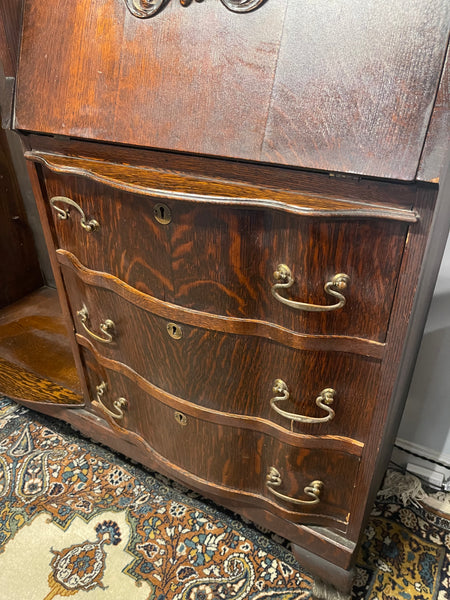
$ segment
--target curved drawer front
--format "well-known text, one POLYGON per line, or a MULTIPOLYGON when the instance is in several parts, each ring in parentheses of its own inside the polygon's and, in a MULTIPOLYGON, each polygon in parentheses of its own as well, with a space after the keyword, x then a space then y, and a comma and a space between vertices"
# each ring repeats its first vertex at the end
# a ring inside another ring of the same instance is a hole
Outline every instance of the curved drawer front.
POLYGON ((164 201, 162 208, 158 199, 127 193, 78 177, 48 173, 46 180, 49 199, 62 197, 76 203, 80 210, 62 201, 49 208, 54 220, 58 246, 73 253, 89 268, 110 273, 137 289, 155 297, 182 306, 211 313, 273 322, 294 331, 318 334, 348 335, 379 341, 384 341, 408 224, 386 219, 344 220, 293 215, 274 210, 234 208, 206 202, 164 201), (61 218, 68 209, 70 218, 61 218))
POLYGON ((187 481, 192 477, 192 485, 201 487, 215 495, 248 497, 248 501, 296 521, 327 524, 343 529, 347 524, 354 481, 359 463, 359 458, 335 450, 319 449, 292 445, 260 432, 207 421, 159 402, 125 377, 111 370, 102 367, 84 350, 83 357, 86 368, 89 391, 96 411, 108 421, 113 428, 136 444, 143 444, 150 452, 154 460, 164 463, 167 470, 177 469, 187 481), (315 481, 321 482, 316 495, 304 491, 315 481), (274 477, 275 469, 278 474, 278 482, 274 477))
MULTIPOLYGON (((61 266, 79 341, 88 340, 100 354, 111 360, 127 365, 141 376, 165 392, 214 410, 263 418, 289 430, 317 435, 337 435, 364 441, 368 437, 378 382, 379 360, 342 352, 330 352, 307 349, 297 350, 258 336, 237 335, 199 328, 176 319, 163 318, 145 310, 107 289, 85 284, 71 267, 61 266)), ((108 280, 102 278, 102 283, 108 286, 108 280)))

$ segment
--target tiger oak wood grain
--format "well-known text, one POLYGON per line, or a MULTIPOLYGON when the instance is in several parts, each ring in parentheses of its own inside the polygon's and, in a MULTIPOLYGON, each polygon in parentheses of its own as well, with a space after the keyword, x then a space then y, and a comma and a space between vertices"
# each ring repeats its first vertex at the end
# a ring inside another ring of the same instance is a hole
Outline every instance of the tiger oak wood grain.
POLYGON ((61 0, 44 3, 26 0, 16 119, 17 128, 23 129, 228 156, 256 158, 262 144, 283 21, 286 0, 272 0, 259 10, 245 15, 238 15, 226 10, 219 2, 209 2, 184 9, 179 2, 171 2, 157 19, 141 20, 130 15, 122 1, 106 0, 93 4, 88 0, 68 4, 61 0), (31 89, 39 89, 38 102, 31 101, 31 89), (51 90, 52 101, 46 94, 51 90), (111 112, 103 109, 111 106, 111 112))
POLYGON ((26 0, 15 120, 29 158, 49 165, 29 165, 70 339, 85 394, 86 408, 39 404, 39 409, 73 424, 92 437, 236 510, 315 554, 307 565, 347 592, 356 545, 387 462, 404 401, 449 217, 445 190, 435 177, 442 161, 447 107, 445 59, 448 34, 448 3, 444 0, 400 2, 336 0, 267 0, 256 11, 243 15, 230 14, 216 0, 182 7, 175 1, 153 19, 138 20, 128 13, 122 0, 81 1, 69 5, 61 0, 26 0), (347 402, 336 395, 336 427, 345 401, 346 437, 323 426, 301 433, 271 419, 264 394, 279 366, 290 388, 295 408, 307 410, 302 391, 315 398, 321 379, 339 378, 352 398, 347 402), (346 306, 340 313, 298 315, 276 301, 270 292, 274 270, 281 261, 291 266, 297 284, 285 295, 318 304, 332 302, 323 292, 324 282, 338 271, 350 272, 346 306), (269 467, 279 468, 283 481, 279 491, 302 495, 305 481, 321 470, 326 484, 322 507, 302 509, 276 499, 264 486, 269 467), (119 337, 108 347, 95 343, 77 323, 78 301, 87 301, 92 329, 112 314, 119 337), (73 194, 89 218, 99 217, 100 229, 88 237, 73 210, 66 221, 58 220, 48 197, 73 194), (131 407, 121 426, 100 407, 95 388, 104 377, 111 392, 102 399, 111 408, 115 393, 128 398, 131 407), (172 210, 172 222, 165 227, 155 223, 152 209, 161 200, 172 210), (185 335, 180 340, 164 339, 166 320, 180 324, 185 335), (177 409, 188 418, 184 428, 174 419, 177 409))
POLYGON ((232 428, 188 417, 186 426, 180 425, 175 419, 173 410, 161 403, 156 402, 127 379, 113 371, 106 371, 83 351, 91 398, 96 399, 96 387, 104 380, 107 384, 107 391, 102 398, 103 404, 113 411, 112 401, 120 397, 125 397, 128 403, 122 420, 115 420, 117 426, 135 433, 155 451, 180 468, 211 483, 242 493, 255 494, 255 500, 261 495, 269 504, 275 504, 275 511, 299 522, 305 514, 311 522, 332 524, 339 529, 346 528, 348 511, 347 507, 351 496, 351 486, 344 488, 337 483, 344 475, 350 480, 355 476, 359 461, 354 457, 324 450, 313 451, 279 443, 275 438, 250 430, 241 430, 238 436, 232 428), (285 483, 284 492, 294 497, 303 495, 303 488, 314 480, 320 477, 324 483, 323 497, 319 505, 294 507, 287 502, 274 501, 265 485, 267 472, 273 464, 283 475, 285 483), (193 451, 192 443, 193 439, 202 439, 208 451, 193 451), (295 475, 301 467, 302 478, 295 475))
POLYGON ((256 319, 275 323, 294 331, 320 335, 351 335, 383 343, 407 229, 406 223, 373 219, 362 219, 346 221, 329 218, 309 218, 260 209, 239 209, 217 206, 212 203, 196 204, 179 200, 163 200, 173 214, 169 225, 161 225, 155 220, 153 212, 158 200, 128 193, 74 176, 55 174, 46 170, 45 181, 47 202, 54 196, 68 196, 81 207, 88 219, 94 218, 101 226, 90 234, 80 227, 78 214, 72 210, 72 217, 61 221, 54 209, 47 208, 52 216, 57 246, 73 253, 82 264, 94 270, 110 273, 140 291, 168 302, 196 310, 233 317, 256 319), (273 274, 280 263, 288 264, 296 283, 282 295, 294 300, 320 305, 333 304, 322 288, 337 273, 346 273, 350 278, 346 305, 341 309, 324 313, 299 311, 286 306, 272 296, 271 287, 275 282, 273 274), (139 220, 132 229, 126 227, 138 212, 139 220))
MULTIPOLYGON (((21 136, 26 154, 33 156, 45 154, 50 156, 59 155, 60 160, 69 159, 84 159, 148 169, 172 172, 184 173, 194 178, 217 179, 222 182, 235 183, 239 185, 263 187, 298 193, 300 189, 305 194, 336 199, 346 199, 369 204, 381 204, 387 207, 403 208, 411 210, 414 203, 414 185, 393 181, 388 181, 331 173, 326 176, 322 173, 285 166, 277 166, 260 163, 253 163, 215 157, 201 157, 180 153, 156 150, 142 147, 136 148, 64 137, 42 136, 30 133, 21 136)), ((191 191, 187 186, 186 191, 191 191)))
MULTIPOLYGON (((81 408, 77 410, 67 409, 60 405, 54 405, 50 406, 43 403, 39 405, 39 412, 52 416, 71 424, 74 429, 81 432, 85 436, 105 445, 117 451, 150 468, 188 485, 193 489, 205 494, 216 502, 233 510, 238 510, 256 523, 269 524, 274 530, 295 532, 297 541, 344 568, 348 568, 355 545, 347 540, 343 535, 326 528, 309 526, 293 523, 255 506, 254 497, 250 496, 223 494, 223 490, 217 489, 218 495, 212 493, 211 487, 208 483, 188 475, 184 471, 169 463, 146 446, 139 440, 128 438, 122 435, 111 435, 111 425, 103 418, 94 413, 81 408)), ((36 409, 36 404, 23 399, 21 403, 30 408, 36 409)))
MULTIPOLYGON (((292 431, 271 421, 258 417, 224 412, 202 405, 164 391, 143 377, 127 365, 109 358, 99 352, 89 340, 76 333, 76 338, 80 346, 88 350, 93 356, 98 365, 122 375, 134 382, 143 392, 150 395, 156 400, 177 411, 200 420, 244 430, 249 430, 264 433, 290 445, 300 445, 312 449, 321 449, 324 445, 330 450, 336 451, 358 457, 361 456, 364 444, 356 440, 337 435, 324 435, 318 436, 313 433, 298 432, 292 431)), ((104 419, 109 415, 103 414, 104 419)))
POLYGON ((78 350, 78 346, 73 334, 73 325, 71 321, 69 308, 56 256, 56 252, 53 243, 53 236, 47 212, 47 208, 42 195, 42 187, 40 179, 40 174, 34 169, 30 163, 26 163, 27 171, 35 198, 38 212, 41 223, 44 240, 48 250, 48 256, 55 282, 59 308, 58 314, 62 314, 63 321, 67 329, 68 339, 79 380, 83 397, 87 398, 87 390, 83 375, 81 360, 78 350))
POLYGON ((80 383, 74 362, 66 326, 61 315, 57 297, 55 290, 44 287, 0 311, 0 358, 2 362, 0 369, 0 392, 18 399, 29 399, 38 402, 60 402, 77 405, 82 404, 80 383))
POLYGON ((220 332, 263 337, 299 350, 315 350, 345 352, 363 355, 372 358, 381 359, 384 353, 385 344, 350 336, 328 335, 312 336, 307 333, 298 333, 268 322, 251 319, 232 318, 197 311, 157 299, 133 288, 119 279, 109 274, 91 270, 81 264, 75 256, 66 250, 58 249, 56 255, 59 264, 72 269, 85 284, 110 290, 128 302, 153 314, 164 318, 170 321, 179 321, 193 326, 220 332))
MULTIPOLYGON (((147 452, 149 461, 156 461, 157 468, 165 469, 169 472, 174 473, 183 481, 192 486, 200 489, 209 496, 220 499, 225 503, 228 501, 240 507, 244 513, 248 510, 248 499, 243 496, 238 500, 239 495, 237 492, 230 495, 220 484, 210 484, 205 480, 189 473, 181 468, 177 470, 177 466, 160 454, 155 459, 155 454, 151 450, 142 440, 142 438, 131 432, 120 436, 124 442, 132 445, 127 447, 139 448, 138 452, 141 457, 147 452)), ((138 299, 135 305, 148 309, 151 305, 153 310, 156 306, 158 311, 162 310, 162 300, 158 305, 148 297, 144 302, 145 293, 141 292, 137 294, 124 284, 107 273, 93 273, 81 265, 75 258, 65 251, 59 249, 56 255, 61 265, 65 265, 72 269, 78 270, 89 284, 101 285, 102 280, 107 281, 106 288, 119 292, 119 296, 126 296, 129 301, 135 294, 138 299)), ((435 196, 435 190, 421 186, 407 186, 404 197, 408 199, 409 207, 417 211, 421 218, 417 223, 410 225, 404 224, 405 229, 410 228, 406 248, 408 252, 415 235, 420 240, 419 247, 427 235, 427 217, 432 213, 435 196), (422 218, 422 210, 426 218, 422 218)), ((179 397, 172 397, 168 400, 168 392, 157 393, 159 388, 149 389, 149 385, 130 372, 129 368, 120 362, 108 361, 99 355, 99 364, 112 368, 114 373, 129 376, 144 393, 150 393, 153 397, 166 406, 172 403, 171 411, 178 401, 181 407, 183 400, 179 397)), ((303 538, 304 530, 293 529, 292 521, 289 526, 266 510, 255 509, 255 514, 260 516, 264 514, 263 522, 272 524, 276 527, 278 532, 288 531, 291 538, 298 544, 303 538)), ((348 540, 356 541, 357 533, 360 529, 364 508, 356 503, 355 493, 352 497, 353 506, 350 512, 352 516, 346 529, 346 535, 348 540), (349 531, 353 532, 350 537, 349 531)), ((327 556, 338 562, 346 568, 350 566, 350 557, 348 552, 338 553, 325 542, 316 539, 314 549, 322 556, 327 556)), ((371 427, 377 422, 378 431, 383 428, 384 424, 386 405, 389 401, 389 397, 386 391, 383 395, 377 394, 371 427)), ((373 458, 374 452, 373 447, 375 435, 372 430, 370 437, 370 442, 372 449, 372 456, 364 448, 362 455, 364 459, 358 472, 363 475, 356 475, 356 479, 362 481, 369 469, 367 465, 373 458)), ((384 357, 384 372, 389 373, 389 369, 395 369, 395 362, 396 358, 392 359, 392 354, 386 354, 386 345, 382 344, 383 351, 380 357, 384 357)), ((177 313, 170 312, 175 309, 186 315, 192 312, 182 306, 177 307, 170 304, 164 310, 168 311, 163 314, 172 315, 177 313)), ((54 236, 54 217, 48 203, 43 201, 43 209, 49 219, 54 236)), ((397 318, 404 328, 408 320, 404 314, 399 317, 394 313, 394 323, 397 318)), ((416 250, 415 257, 416 265, 420 262, 421 250, 416 250)), ((264 435, 268 435, 276 439, 280 439, 271 431, 264 430, 264 435)), ((392 389, 393 382, 392 377, 386 384, 385 390, 392 389)), ((197 411, 192 417, 197 419, 202 407, 198 406, 197 411)), ((402 330, 397 323, 397 331, 401 338, 402 330)), ((83 344, 85 338, 78 336, 78 341, 83 344)), ((220 423, 223 428, 222 420, 215 415, 217 419, 216 423, 220 423)), ((195 313, 195 319, 201 319, 200 313, 195 313)), ((329 178, 321 178, 326 186, 329 178)), ((324 442, 325 435, 320 438, 315 438, 317 443, 321 438, 324 442)), ((240 320, 236 319, 233 323, 233 328, 240 320)), ((363 490, 365 484, 361 484, 361 487, 355 489, 363 490)), ((318 340, 323 341, 322 336, 317 336, 318 340)), ((305 333, 305 337, 315 337, 305 333)), ((113 435, 118 435, 118 430, 116 429, 113 435)), ((333 444, 337 443, 338 439, 334 438, 333 444)), ((85 185, 94 185, 92 181, 85 185)), ((390 222, 383 220, 384 225, 390 222)), ((339 442, 343 451, 344 446, 339 442)), ((44 187, 44 178, 41 183, 44 187)), ((254 428, 249 429, 254 432, 254 428)))
POLYGON ((272 388, 275 379, 280 378, 288 384, 291 399, 279 405, 284 410, 311 417, 322 417, 327 414, 316 406, 315 400, 324 388, 336 389, 336 398, 333 405, 336 415, 332 421, 322 424, 293 424, 293 431, 317 435, 340 435, 364 441, 368 435, 379 376, 379 361, 337 352, 299 352, 261 337, 250 337, 243 331, 241 335, 228 335, 190 326, 175 320, 183 332, 180 340, 169 337, 167 326, 171 321, 156 316, 127 302, 121 301, 115 293, 83 284, 70 269, 63 267, 62 272, 71 308, 76 331, 92 343, 100 354, 127 365, 157 387, 187 400, 194 399, 196 404, 219 411, 259 417, 278 424, 287 429, 291 429, 291 420, 277 414, 270 406, 270 399, 275 395, 272 388), (85 305, 89 314, 88 326, 98 335, 103 336, 98 326, 108 318, 114 321, 113 342, 109 344, 98 342, 87 334, 76 313, 85 305))
POLYGON ((25 399, 32 407, 40 409, 42 405, 63 405, 69 407, 78 407, 83 406, 83 401, 82 397, 65 387, 59 385, 48 379, 21 367, 14 362, 9 362, 0 357, 0 393, 11 398, 21 402, 25 399))

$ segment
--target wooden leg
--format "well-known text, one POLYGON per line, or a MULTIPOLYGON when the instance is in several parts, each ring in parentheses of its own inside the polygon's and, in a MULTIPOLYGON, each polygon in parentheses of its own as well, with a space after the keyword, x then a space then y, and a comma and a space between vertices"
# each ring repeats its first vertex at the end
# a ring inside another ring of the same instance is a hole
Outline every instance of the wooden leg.
POLYGON ((353 570, 348 571, 329 562, 315 555, 301 547, 293 544, 292 551, 299 564, 314 577, 315 584, 313 590, 313 596, 314 600, 350 600, 353 577, 353 570))

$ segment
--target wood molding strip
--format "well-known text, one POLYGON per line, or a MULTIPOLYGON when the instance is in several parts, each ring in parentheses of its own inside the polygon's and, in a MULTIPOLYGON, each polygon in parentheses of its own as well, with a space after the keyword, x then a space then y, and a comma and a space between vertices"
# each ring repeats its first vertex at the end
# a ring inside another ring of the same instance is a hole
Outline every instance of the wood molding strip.
POLYGON ((341 436, 319 436, 292 432, 288 429, 259 417, 226 413, 213 409, 197 405, 163 390, 150 382, 123 363, 108 358, 100 354, 89 340, 80 334, 76 334, 77 342, 92 353, 99 364, 105 368, 118 372, 134 382, 146 393, 150 394, 153 398, 169 407, 187 414, 194 418, 213 423, 235 428, 253 430, 275 437, 283 443, 310 449, 322 449, 325 443, 327 448, 354 456, 361 457, 364 446, 362 442, 341 436))
POLYGON ((306 195, 282 190, 236 183, 224 180, 204 178, 166 170, 131 166, 84 158, 79 158, 35 151, 27 151, 24 156, 29 160, 40 163, 54 172, 81 176, 126 192, 170 200, 212 203, 223 205, 273 209, 308 217, 365 219, 370 218, 384 219, 414 223, 420 219, 417 211, 378 204, 371 204, 350 200, 328 198, 322 196, 306 195))
POLYGON ((56 252, 59 263, 73 270, 85 284, 109 290, 120 296, 125 300, 160 317, 200 328, 238 335, 255 336, 266 338, 281 344, 288 345, 295 349, 315 351, 331 351, 353 353, 381 360, 384 354, 385 344, 380 342, 350 336, 328 335, 311 335, 298 333, 275 324, 264 321, 222 316, 187 308, 163 301, 139 291, 112 275, 92 270, 86 267, 71 253, 59 248, 56 252))

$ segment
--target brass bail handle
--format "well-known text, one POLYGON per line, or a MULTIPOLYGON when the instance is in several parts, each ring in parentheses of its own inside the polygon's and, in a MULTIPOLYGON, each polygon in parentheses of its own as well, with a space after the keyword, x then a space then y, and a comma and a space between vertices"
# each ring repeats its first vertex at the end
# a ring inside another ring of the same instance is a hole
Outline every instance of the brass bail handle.
POLYGON ((125 398, 121 397, 113 401, 113 405, 116 412, 112 411, 104 405, 102 399, 107 389, 107 384, 103 380, 96 388, 96 398, 97 402, 101 409, 103 411, 108 415, 116 420, 122 420, 124 416, 124 410, 122 410, 127 408, 128 404, 127 400, 125 398))
POLYGON ((276 394, 270 401, 271 408, 276 412, 291 421, 308 424, 323 423, 330 421, 334 418, 336 412, 329 406, 333 403, 336 393, 335 389, 330 388, 326 388, 322 390, 315 400, 316 405, 327 413, 324 417, 312 417, 289 412, 282 409, 278 406, 278 403, 286 401, 290 398, 290 393, 287 385, 282 379, 275 379, 273 386, 273 393, 276 394))
POLYGON ((65 209, 58 206, 58 203, 66 205, 75 209, 80 215, 80 224, 83 229, 88 232, 92 232, 96 230, 100 227, 99 223, 94 219, 87 220, 84 212, 80 206, 76 202, 71 199, 67 197, 61 196, 55 196, 50 199, 50 203, 53 208, 56 212, 59 219, 63 220, 67 220, 70 214, 69 209, 65 209))
POLYGON ((280 302, 292 308, 299 310, 313 312, 327 312, 336 310, 342 308, 346 302, 346 297, 340 292, 346 289, 350 281, 349 276, 343 273, 339 273, 333 276, 331 280, 325 283, 324 288, 325 293, 337 299, 337 303, 330 305, 319 305, 300 302, 291 300, 281 295, 278 291, 291 288, 295 281, 292 275, 290 268, 284 264, 279 264, 274 274, 274 278, 276 282, 272 286, 271 290, 274 297, 280 302))
POLYGON ((90 330, 87 324, 89 320, 89 314, 87 309, 84 305, 80 310, 77 311, 77 315, 79 319, 82 326, 89 336, 95 340, 102 343, 107 344, 113 342, 113 337, 112 333, 115 328, 114 322, 110 319, 106 319, 105 321, 101 322, 99 326, 101 331, 105 335, 103 337, 94 332, 90 330))
POLYGON ((320 496, 324 486, 323 482, 319 480, 314 480, 304 488, 304 493, 312 500, 304 500, 296 498, 280 493, 274 488, 282 486, 282 481, 280 472, 273 466, 270 468, 266 478, 266 486, 269 491, 278 498, 287 502, 298 505, 314 505, 320 503, 320 496))

